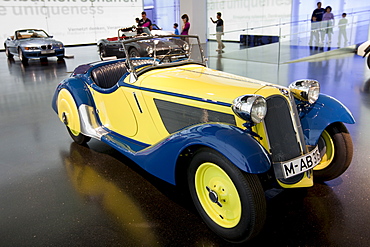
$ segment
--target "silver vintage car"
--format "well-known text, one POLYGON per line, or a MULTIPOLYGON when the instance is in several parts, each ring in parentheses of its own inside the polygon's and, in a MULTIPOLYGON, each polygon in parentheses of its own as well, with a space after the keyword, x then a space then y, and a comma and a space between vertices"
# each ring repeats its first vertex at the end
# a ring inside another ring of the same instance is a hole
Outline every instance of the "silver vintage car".
POLYGON ((22 63, 28 63, 28 59, 38 59, 44 60, 50 57, 56 56, 59 60, 63 60, 65 51, 63 43, 54 39, 43 30, 39 29, 23 29, 15 31, 14 36, 8 37, 4 43, 5 51, 8 58, 12 58, 14 55, 18 56, 22 63))

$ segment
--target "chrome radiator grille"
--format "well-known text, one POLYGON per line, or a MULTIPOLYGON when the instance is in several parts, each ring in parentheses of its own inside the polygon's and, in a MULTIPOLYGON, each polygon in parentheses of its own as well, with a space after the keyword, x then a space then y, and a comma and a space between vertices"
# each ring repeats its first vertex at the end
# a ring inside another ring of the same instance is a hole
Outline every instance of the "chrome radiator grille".
MULTIPOLYGON (((270 150, 273 162, 280 162, 289 160, 298 156, 302 154, 302 150, 306 150, 301 147, 305 147, 303 137, 301 126, 297 114, 292 114, 289 103, 287 101, 283 96, 275 95, 267 98, 267 114, 264 120, 266 128, 268 138, 270 146, 270 150), (296 119, 292 119, 295 115, 296 119)), ((293 109, 294 107, 293 113, 296 113, 294 99, 292 99, 293 109)))

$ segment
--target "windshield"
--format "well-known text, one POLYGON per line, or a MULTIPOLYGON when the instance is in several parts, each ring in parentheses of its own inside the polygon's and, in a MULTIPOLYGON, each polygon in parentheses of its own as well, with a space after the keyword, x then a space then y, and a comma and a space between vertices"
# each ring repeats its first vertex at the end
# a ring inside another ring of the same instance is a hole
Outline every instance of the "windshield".
POLYGON ((22 30, 16 31, 16 35, 17 39, 34 38, 44 38, 49 37, 47 33, 45 31, 41 30, 35 30, 32 29, 28 30, 22 30))
POLYGON ((130 70, 135 73, 156 67, 165 67, 190 63, 197 63, 205 66, 206 64, 202 48, 200 44, 198 36, 168 35, 163 35, 161 36, 152 36, 140 37, 123 41, 123 49, 126 55, 126 56, 130 70))

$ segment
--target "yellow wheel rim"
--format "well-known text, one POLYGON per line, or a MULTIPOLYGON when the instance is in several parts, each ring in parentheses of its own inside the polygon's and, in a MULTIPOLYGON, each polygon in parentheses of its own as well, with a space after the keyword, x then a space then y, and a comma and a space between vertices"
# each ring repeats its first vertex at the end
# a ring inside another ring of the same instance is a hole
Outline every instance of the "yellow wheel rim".
POLYGON ((68 90, 64 89, 63 89, 59 92, 57 101, 58 113, 59 118, 63 123, 64 119, 62 118, 66 117, 67 121, 67 126, 70 130, 73 135, 78 136, 80 133, 80 123, 79 114, 73 97, 69 92, 68 90))
POLYGON ((322 158, 320 163, 315 167, 314 166, 314 170, 321 170, 329 166, 333 160, 335 152, 333 140, 332 139, 328 132, 324 130, 321 136, 324 140, 326 147, 326 152, 322 158))
POLYGON ((237 190, 233 182, 223 169, 212 163, 207 162, 199 166, 195 175, 195 187, 198 198, 204 210, 211 219, 220 226, 227 228, 235 227, 240 221, 242 211, 240 198, 237 190))

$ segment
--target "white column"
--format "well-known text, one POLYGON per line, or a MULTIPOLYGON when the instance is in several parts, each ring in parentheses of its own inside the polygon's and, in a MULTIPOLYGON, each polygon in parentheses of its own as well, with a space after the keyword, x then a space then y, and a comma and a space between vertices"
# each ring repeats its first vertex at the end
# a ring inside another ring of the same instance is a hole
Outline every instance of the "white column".
POLYGON ((181 19, 182 14, 187 14, 189 17, 190 27, 189 34, 192 35, 198 35, 200 39, 201 43, 206 43, 207 31, 207 19, 206 15, 207 13, 206 4, 207 0, 180 0, 180 18, 179 23, 178 21, 180 27, 179 29, 180 33, 183 23, 181 19))

